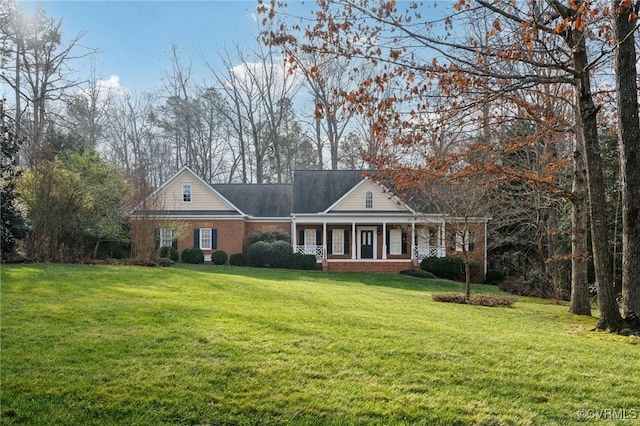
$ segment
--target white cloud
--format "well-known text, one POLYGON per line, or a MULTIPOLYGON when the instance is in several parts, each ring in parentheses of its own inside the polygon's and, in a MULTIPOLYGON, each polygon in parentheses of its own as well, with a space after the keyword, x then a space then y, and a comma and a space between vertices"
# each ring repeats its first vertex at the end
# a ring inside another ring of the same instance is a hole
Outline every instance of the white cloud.
POLYGON ((82 89, 78 91, 77 96, 83 96, 90 99, 93 90, 94 97, 96 94, 99 101, 105 101, 109 98, 115 96, 121 96, 129 93, 129 90, 120 83, 120 77, 117 75, 112 75, 106 80, 101 79, 97 80, 93 88, 82 89))

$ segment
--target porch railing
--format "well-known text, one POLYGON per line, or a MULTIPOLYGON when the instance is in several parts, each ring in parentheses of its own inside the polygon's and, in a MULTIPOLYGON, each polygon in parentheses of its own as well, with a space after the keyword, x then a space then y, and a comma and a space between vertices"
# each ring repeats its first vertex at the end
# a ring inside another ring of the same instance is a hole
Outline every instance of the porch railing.
POLYGON ((416 259, 421 260, 428 257, 445 257, 446 253, 444 247, 415 247, 414 255, 416 259))
POLYGON ((310 254, 315 255, 317 259, 321 260, 324 259, 324 246, 314 245, 315 246, 309 245, 299 245, 295 247, 295 252, 303 254, 310 254))

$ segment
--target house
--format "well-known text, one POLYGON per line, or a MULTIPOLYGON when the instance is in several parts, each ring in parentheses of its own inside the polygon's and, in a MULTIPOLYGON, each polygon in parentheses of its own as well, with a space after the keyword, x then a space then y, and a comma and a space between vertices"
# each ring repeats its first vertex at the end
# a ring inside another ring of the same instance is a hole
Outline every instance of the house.
POLYGON ((133 227, 145 217, 158 221, 159 230, 156 234, 156 245, 176 247, 180 252, 187 247, 200 247, 208 260, 215 250, 223 250, 229 254, 246 251, 245 242, 250 232, 278 228, 289 232, 294 251, 315 256, 324 271, 360 271, 395 272, 417 266, 424 257, 460 256, 464 251, 482 265, 480 272, 483 277, 486 270, 486 217, 466 218, 466 229, 461 230, 457 218, 446 217, 431 205, 418 212, 394 195, 384 186, 360 171, 347 170, 295 171, 293 184, 209 184, 202 179, 186 165, 153 193, 146 202, 132 213, 133 227), (176 222, 181 224, 181 231, 177 232, 175 226, 176 222))

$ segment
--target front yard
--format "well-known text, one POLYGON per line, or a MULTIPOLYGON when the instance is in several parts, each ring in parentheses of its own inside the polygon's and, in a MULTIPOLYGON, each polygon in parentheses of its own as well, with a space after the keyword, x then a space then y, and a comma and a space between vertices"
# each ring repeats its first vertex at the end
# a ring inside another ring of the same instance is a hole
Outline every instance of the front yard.
MULTIPOLYGON (((1 424, 7 424, 404 424, 479 425, 520 424, 563 425, 601 419, 603 424, 633 424, 632 416, 640 418, 640 339, 590 332, 596 320, 568 315, 566 307, 523 298, 511 308, 493 308, 432 302, 431 293, 462 290, 458 283, 393 275, 347 274, 186 265, 164 268, 28 264, 1 266, 1 424), (611 420, 624 412, 626 420, 611 420)), ((498 293, 493 286, 474 286, 473 292, 498 293)))

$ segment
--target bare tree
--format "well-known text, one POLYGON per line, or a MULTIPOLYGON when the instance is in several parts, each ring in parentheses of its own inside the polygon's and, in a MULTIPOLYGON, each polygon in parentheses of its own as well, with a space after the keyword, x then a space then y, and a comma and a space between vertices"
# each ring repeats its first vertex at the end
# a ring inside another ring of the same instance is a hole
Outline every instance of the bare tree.
POLYGON ((8 24, 2 26, 3 37, 11 42, 15 59, 14 65, 6 67, 9 72, 13 71, 13 75, 0 74, 0 78, 12 87, 16 94, 16 117, 20 123, 19 128, 20 134, 29 135, 25 147, 26 161, 31 164, 37 161, 46 128, 51 122, 62 120, 52 107, 56 102, 67 99, 69 89, 78 87, 78 82, 72 79, 69 64, 73 59, 90 55, 91 51, 80 54, 75 53, 79 47, 79 42, 86 33, 82 31, 68 42, 63 42, 61 32, 62 20, 57 21, 47 16, 43 9, 38 8, 33 16, 27 16, 17 7, 8 2, 8 7, 2 10, 3 23, 8 24), (29 109, 22 113, 21 100, 28 103, 29 109))

